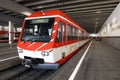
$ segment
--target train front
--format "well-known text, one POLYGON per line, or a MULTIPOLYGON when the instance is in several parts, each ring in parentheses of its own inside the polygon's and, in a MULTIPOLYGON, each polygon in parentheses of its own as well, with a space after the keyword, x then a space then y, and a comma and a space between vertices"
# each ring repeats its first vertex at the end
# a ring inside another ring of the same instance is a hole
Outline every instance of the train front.
POLYGON ((24 22, 18 43, 18 47, 17 45, 19 57, 22 61, 22 64, 26 66, 27 67, 39 68, 52 69, 57 69, 59 65, 58 64, 54 62, 53 50, 52 50, 54 42, 54 34, 53 36, 54 30, 53 31, 54 27, 55 18, 49 17, 44 17, 40 18, 36 17, 38 18, 26 18, 24 22))

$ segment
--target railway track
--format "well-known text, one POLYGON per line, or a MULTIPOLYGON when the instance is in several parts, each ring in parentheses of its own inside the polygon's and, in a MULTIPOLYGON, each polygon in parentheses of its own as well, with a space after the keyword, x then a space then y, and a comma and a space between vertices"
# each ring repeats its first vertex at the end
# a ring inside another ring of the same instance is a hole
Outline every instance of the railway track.
POLYGON ((9 79, 7 80, 34 80, 37 79, 35 78, 39 76, 44 72, 46 71, 44 70, 39 70, 33 69, 29 69, 24 72, 9 79))
POLYGON ((0 80, 47 80, 49 76, 55 72, 57 70, 52 70, 38 69, 27 68, 21 65, 17 65, 19 66, 15 66, 11 68, 4 70, 0 72, 0 80))
POLYGON ((28 69, 23 66, 19 65, 16 66, 15 66, 11 68, 5 69, 7 70, 0 71, 0 80, 7 80, 21 73, 22 73, 28 69))

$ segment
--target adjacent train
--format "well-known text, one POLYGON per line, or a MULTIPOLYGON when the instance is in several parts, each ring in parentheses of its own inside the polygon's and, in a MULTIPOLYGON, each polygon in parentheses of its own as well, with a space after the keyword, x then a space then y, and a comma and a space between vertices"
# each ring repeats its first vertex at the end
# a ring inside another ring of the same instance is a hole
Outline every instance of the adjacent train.
POLYGON ((25 18, 24 22, 23 23, 22 30, 20 34, 20 36, 18 40, 18 45, 17 45, 19 57, 21 60, 23 65, 24 65, 27 67, 39 68, 50 69, 56 69, 61 65, 64 63, 74 55, 79 49, 82 46, 89 41, 88 34, 85 30, 74 21, 65 14, 60 10, 46 10, 48 11, 44 11, 36 12, 25 18))
MULTIPOLYGON (((0 31, 0 42, 9 42, 9 32, 7 31, 0 31)), ((18 39, 20 32, 11 32, 12 36, 12 41, 17 42, 18 40, 18 39)))
POLYGON ((8 31, 0 31, 0 40, 8 39, 8 31))

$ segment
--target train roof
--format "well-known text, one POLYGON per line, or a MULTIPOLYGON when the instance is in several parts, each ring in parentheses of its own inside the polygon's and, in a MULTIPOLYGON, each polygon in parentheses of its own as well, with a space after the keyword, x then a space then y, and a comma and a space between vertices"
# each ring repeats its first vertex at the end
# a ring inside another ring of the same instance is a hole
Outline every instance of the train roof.
POLYGON ((36 17, 40 16, 38 17, 51 16, 58 15, 63 17, 70 21, 76 25, 80 27, 79 28, 83 31, 86 32, 88 32, 84 29, 74 21, 64 13, 60 10, 46 10, 44 11, 40 11, 32 13, 31 15, 26 18, 27 19, 34 18, 32 17, 36 17))

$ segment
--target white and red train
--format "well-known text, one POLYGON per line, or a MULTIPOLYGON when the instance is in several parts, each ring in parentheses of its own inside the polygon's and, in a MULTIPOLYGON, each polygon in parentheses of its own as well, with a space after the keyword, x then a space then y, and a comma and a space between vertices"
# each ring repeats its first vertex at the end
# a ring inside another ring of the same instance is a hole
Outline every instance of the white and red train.
MULTIPOLYGON (((5 42, 9 42, 9 32, 7 31, 0 31, 0 43, 5 42)), ((12 37, 13 40, 11 40, 15 42, 18 41, 18 39, 20 32, 11 32, 12 36, 12 37)))
POLYGON ((88 34, 84 29, 71 19, 61 11, 59 10, 50 10, 46 11, 36 12, 25 18, 25 19, 23 23, 22 30, 20 34, 20 36, 18 40, 18 45, 17 45, 19 57, 22 61, 23 62, 21 63, 27 67, 34 67, 50 69, 56 69, 74 55, 79 49, 82 46, 89 41, 88 34))
POLYGON ((0 40, 7 39, 8 39, 8 31, 0 31, 0 40))

